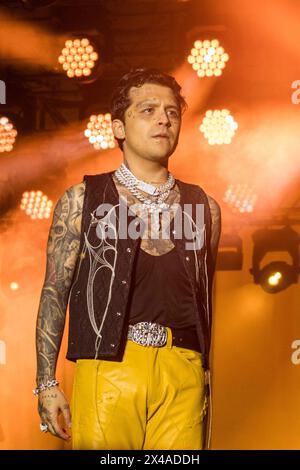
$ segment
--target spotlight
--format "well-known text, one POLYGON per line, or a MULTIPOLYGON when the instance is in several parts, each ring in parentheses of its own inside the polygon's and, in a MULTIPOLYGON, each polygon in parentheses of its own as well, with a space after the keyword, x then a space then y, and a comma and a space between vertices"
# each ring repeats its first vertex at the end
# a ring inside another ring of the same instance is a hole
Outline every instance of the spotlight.
POLYGON ((110 112, 105 114, 91 115, 86 129, 83 134, 88 138, 89 142, 93 145, 95 149, 111 149, 115 147, 115 141, 111 125, 111 116, 110 112))
POLYGON ((220 271, 237 270, 241 270, 243 263, 242 240, 236 233, 232 232, 230 233, 221 235, 218 252, 216 269, 220 271))
POLYGON ((250 270, 256 284, 260 284, 263 289, 269 293, 277 293, 298 282, 299 268, 299 245, 300 235, 288 226, 281 229, 261 229, 256 231, 252 236, 254 244, 252 263, 252 267, 250 270), (291 265, 283 261, 274 261, 261 268, 260 264, 264 256, 270 252, 286 252, 292 257, 292 263, 291 265))
POLYGON ((88 38, 74 39, 70 39, 65 42, 65 46, 62 50, 58 60, 64 70, 69 78, 73 78, 84 79, 91 75, 96 63, 98 59, 98 53, 94 50, 94 46, 93 46, 88 38))
POLYGON ((23 193, 21 202, 20 207, 21 210, 25 211, 25 213, 33 219, 40 219, 49 218, 52 210, 53 202, 49 200, 47 196, 42 193, 42 191, 27 191, 23 193))
POLYGON ((19 289, 19 283, 15 281, 12 281, 10 284, 10 289, 13 291, 15 291, 19 289))
POLYGON ((262 287, 266 292, 271 293, 275 293, 285 289, 293 283, 297 283, 298 276, 297 271, 293 269, 293 267, 284 262, 279 261, 275 261, 267 265, 260 271, 259 278, 259 282, 262 287))
POLYGON ((257 196, 254 192, 252 187, 247 184, 230 184, 226 190, 223 200, 231 208, 233 212, 248 213, 253 212, 255 203, 257 198, 257 196))
POLYGON ((200 78, 207 77, 220 76, 222 72, 226 65, 226 63, 229 59, 229 55, 225 52, 223 47, 219 43, 218 39, 213 39, 212 41, 208 40, 201 41, 199 40, 195 41, 194 46, 191 50, 187 60, 191 64, 193 69, 197 72, 197 74, 200 78))
POLYGON ((11 152, 15 143, 16 138, 17 134, 17 130, 15 129, 13 124, 8 117, 4 116, 0 116, 0 153, 7 152, 11 152))
POLYGON ((210 110, 206 111, 205 117, 203 119, 202 123, 199 128, 204 135, 210 145, 220 144, 230 144, 233 137, 238 126, 234 119, 230 114, 229 110, 225 109, 220 110, 210 110))

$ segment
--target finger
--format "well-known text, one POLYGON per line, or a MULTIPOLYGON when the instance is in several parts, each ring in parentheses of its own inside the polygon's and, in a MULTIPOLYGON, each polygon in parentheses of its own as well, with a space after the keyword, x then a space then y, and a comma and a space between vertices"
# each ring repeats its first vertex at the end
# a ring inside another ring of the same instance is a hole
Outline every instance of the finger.
POLYGON ((64 405, 62 409, 62 411, 65 422, 70 429, 71 427, 71 416, 70 409, 68 405, 64 405))
POLYGON ((52 416, 51 419, 51 424, 57 436, 64 440, 68 441, 71 437, 59 424, 56 417, 52 416))
POLYGON ((41 423, 47 423, 48 418, 47 414, 43 413, 40 414, 41 423))
MULTIPOLYGON (((58 429, 56 429, 54 425, 50 422, 48 420, 47 425, 48 423, 48 428, 51 434, 56 437, 65 440, 69 440, 69 437, 67 437, 63 436, 62 433, 60 433, 58 429)), ((65 435, 67 436, 67 434, 65 435)))
POLYGON ((48 426, 48 429, 50 433, 56 437, 60 437, 58 436, 57 435, 50 421, 48 420, 49 421, 45 421, 48 426))
POLYGON ((42 423, 47 424, 49 432, 56 437, 61 437, 59 436, 58 436, 51 422, 51 419, 49 414, 41 413, 40 415, 42 423))

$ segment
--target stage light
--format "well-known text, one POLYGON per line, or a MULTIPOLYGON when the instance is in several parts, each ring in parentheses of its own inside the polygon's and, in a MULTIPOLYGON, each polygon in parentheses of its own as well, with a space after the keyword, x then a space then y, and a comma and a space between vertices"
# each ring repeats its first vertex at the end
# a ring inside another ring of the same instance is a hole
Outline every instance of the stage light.
POLYGON ((116 146, 114 136, 112 131, 111 122, 111 116, 110 112, 105 114, 91 115, 86 129, 83 134, 88 138, 89 142, 93 145, 95 149, 102 149, 102 150, 114 148, 116 146))
POLYGON ((19 284, 16 282, 14 281, 10 283, 10 289, 13 291, 15 291, 19 289, 19 284))
POLYGON ((40 219, 49 218, 51 214, 53 203, 46 195, 44 195, 42 191, 27 191, 23 193, 21 202, 20 207, 21 210, 25 211, 25 213, 33 219, 40 219))
MULTIPOLYGON (((270 274, 267 281, 269 285, 274 286, 278 285, 280 281, 283 277, 282 273, 279 271, 276 270, 270 274)), ((277 266, 276 269, 278 269, 277 266)))
POLYGON ((7 152, 11 152, 15 143, 16 138, 17 134, 17 130, 15 129, 13 124, 8 117, 4 116, 0 116, 0 153, 7 152))
POLYGON ((241 270, 243 265, 242 239, 234 232, 229 233, 222 233, 219 244, 217 260, 216 269, 225 271, 232 270, 241 270))
POLYGON ((233 212, 248 213, 253 212, 256 200, 257 200, 257 196, 254 192, 252 187, 247 184, 230 184, 226 190, 223 200, 231 208, 233 212))
POLYGON ((230 111, 226 109, 220 110, 210 110, 206 111, 205 115, 199 128, 199 129, 204 135, 210 145, 215 145, 230 144, 233 136, 239 125, 234 121, 234 118, 230 115, 230 111))
POLYGON ((298 283, 299 267, 299 243, 300 235, 288 226, 281 229, 261 229, 256 231, 253 235, 254 249, 253 248, 252 267, 250 270, 256 284, 260 284, 263 289, 269 293, 276 293, 285 289, 294 283, 298 283), (276 260, 269 263, 262 267, 259 266, 263 258, 268 252, 285 252, 289 254, 292 260, 292 264, 282 261, 276 260))
POLYGON ((83 38, 81 39, 77 38, 75 39, 70 39, 65 42, 65 46, 62 50, 60 55, 58 61, 69 78, 73 78, 84 79, 90 76, 95 65, 98 59, 98 53, 95 51, 93 46, 88 38, 83 38))
POLYGON ((298 274, 296 270, 291 266, 284 262, 276 261, 267 265, 260 271, 259 278, 259 283, 266 292, 271 293, 275 293, 285 289, 293 283, 297 283, 298 274))
POLYGON ((199 40, 195 41, 194 46, 191 50, 187 60, 200 78, 206 77, 221 76, 222 72, 226 65, 226 63, 229 59, 229 55, 225 52, 224 48, 220 45, 217 39, 210 40, 205 40, 203 41, 199 40))

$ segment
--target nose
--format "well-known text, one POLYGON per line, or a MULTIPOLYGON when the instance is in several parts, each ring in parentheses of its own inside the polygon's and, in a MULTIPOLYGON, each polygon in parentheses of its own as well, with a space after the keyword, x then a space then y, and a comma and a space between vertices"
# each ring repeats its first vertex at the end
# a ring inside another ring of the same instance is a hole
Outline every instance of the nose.
POLYGON ((158 120, 158 124, 160 125, 164 125, 168 127, 172 126, 168 115, 166 111, 162 111, 159 116, 158 120))

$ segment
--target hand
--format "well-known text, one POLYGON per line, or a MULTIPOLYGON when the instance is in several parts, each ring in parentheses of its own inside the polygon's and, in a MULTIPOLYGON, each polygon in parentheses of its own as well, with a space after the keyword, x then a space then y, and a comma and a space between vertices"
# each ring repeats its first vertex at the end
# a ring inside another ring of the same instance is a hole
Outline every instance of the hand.
POLYGON ((67 433, 65 429, 60 426, 58 422, 58 416, 62 413, 66 424, 70 429, 71 425, 71 418, 69 405, 62 391, 57 387, 51 387, 50 389, 42 391, 38 396, 38 411, 41 418, 42 423, 46 423, 50 432, 55 436, 64 440, 69 441, 71 436, 67 433))

